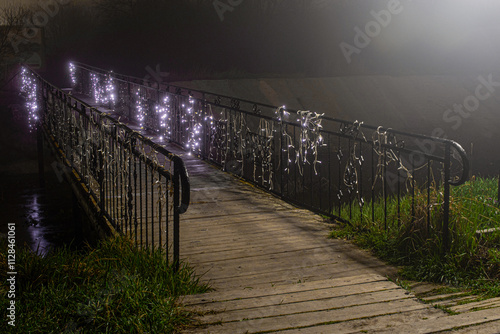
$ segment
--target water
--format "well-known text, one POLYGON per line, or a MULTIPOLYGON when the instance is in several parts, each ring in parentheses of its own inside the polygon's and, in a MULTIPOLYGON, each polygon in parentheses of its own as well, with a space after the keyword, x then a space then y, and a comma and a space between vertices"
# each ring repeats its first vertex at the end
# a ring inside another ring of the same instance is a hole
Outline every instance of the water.
POLYGON ((16 223, 16 247, 25 246, 41 254, 46 254, 49 249, 67 244, 73 248, 79 248, 86 242, 82 232, 81 221, 82 213, 79 208, 74 206, 72 190, 66 182, 60 182, 53 173, 45 172, 46 182, 46 188, 40 188, 37 174, 10 175, 3 175, 0 179, 1 188, 0 195, 0 229, 2 236, 6 236, 8 223, 16 223))

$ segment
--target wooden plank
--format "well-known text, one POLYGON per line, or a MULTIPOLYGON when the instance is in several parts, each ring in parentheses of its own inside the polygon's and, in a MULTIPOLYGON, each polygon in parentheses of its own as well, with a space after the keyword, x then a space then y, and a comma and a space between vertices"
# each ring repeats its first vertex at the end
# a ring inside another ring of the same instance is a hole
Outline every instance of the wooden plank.
MULTIPOLYGON (((429 319, 416 322, 410 325, 403 325, 388 329, 374 332, 375 333, 410 333, 421 334, 449 330, 469 326, 474 326, 494 322, 494 324, 500 324, 500 314, 499 310, 495 308, 496 309, 490 309, 467 313, 434 319, 429 319)), ((500 327, 497 327, 497 331, 500 331, 500 327)))
MULTIPOLYGON (((445 316, 447 315, 440 310, 434 309, 417 309, 419 310, 405 311, 404 312, 387 315, 387 314, 370 318, 357 319, 353 320, 343 321, 331 324, 306 327, 304 327, 288 330, 280 331, 279 334, 336 334, 359 333, 372 333, 377 330, 413 323, 421 320, 434 319, 445 316)), ((398 334, 401 332, 393 332, 398 334)))
POLYGON ((318 298, 314 300, 301 301, 289 303, 277 303, 270 305, 264 306, 248 301, 242 303, 244 308, 237 310, 228 309, 224 312, 216 314, 209 313, 203 317, 203 324, 215 324, 221 322, 230 322, 247 320, 251 320, 274 317, 283 317, 296 315, 315 312, 333 312, 340 309, 363 306, 362 305, 383 304, 394 301, 412 299, 401 289, 393 289, 391 290, 385 290, 360 294, 356 294, 327 298, 318 298))
MULTIPOLYGON (((206 254, 210 255, 211 254, 215 256, 217 253, 224 252, 240 251, 248 249, 250 251, 253 249, 262 249, 263 245, 261 244, 256 244, 254 240, 250 240, 247 238, 236 238, 236 237, 225 242, 210 244, 208 240, 198 240, 186 238, 181 235, 181 246, 182 254, 194 262, 198 258, 194 257, 197 253, 203 256, 206 254)), ((297 236, 292 236, 287 239, 289 243, 293 244, 295 242, 300 244, 303 239, 297 236)), ((269 241, 276 240, 277 236, 273 234, 269 235, 259 237, 260 241, 271 239, 269 241)))
MULTIPOLYGON (((401 299, 387 302, 362 305, 330 310, 313 311, 295 314, 267 317, 265 313, 262 313, 259 318, 248 319, 244 318, 238 321, 227 322, 195 331, 195 333, 229 333, 233 334, 242 333, 251 333, 279 331, 287 329, 292 329, 302 327, 315 326, 323 324, 348 321, 352 320, 372 318, 378 316, 396 314, 409 311, 426 309, 426 306, 411 299, 401 299)), ((402 333, 411 333, 411 331, 407 331, 402 333)))
POLYGON ((196 260, 190 263, 195 264, 210 263, 232 261, 243 261, 246 259, 254 259, 262 257, 272 257, 280 254, 295 253, 300 256, 299 252, 304 252, 314 250, 318 251, 324 247, 329 248, 328 246, 320 247, 314 247, 303 245, 302 248, 296 247, 290 247, 286 245, 280 245, 271 249, 259 247, 250 247, 246 249, 238 250, 229 250, 215 253, 211 252, 203 254, 198 254, 196 260))
POLYGON ((229 301, 206 304, 189 308, 198 312, 208 312, 210 315, 203 318, 204 323, 216 322, 220 320, 225 322, 240 318, 251 318, 254 311, 259 308, 259 314, 267 311, 267 316, 290 314, 304 312, 311 310, 324 310, 357 305, 400 299, 411 298, 406 292, 400 288, 396 288, 388 282, 381 284, 365 284, 357 286, 346 287, 303 291, 292 293, 278 294, 254 298, 248 298, 234 299, 229 301))
POLYGON ((368 285, 369 287, 374 285, 385 286, 389 282, 385 277, 378 275, 371 274, 339 278, 296 284, 279 287, 275 287, 256 289, 245 289, 220 291, 215 294, 212 292, 197 295, 183 296, 183 305, 193 305, 210 304, 216 302, 221 302, 253 298, 260 298, 268 296, 277 296, 285 294, 301 293, 311 291, 317 291, 335 288, 349 289, 354 285, 358 285, 363 286, 368 285))
POLYGON ((492 298, 476 302, 473 302, 459 305, 451 307, 449 309, 454 312, 458 312, 460 313, 465 312, 469 312, 475 309, 488 308, 498 308, 498 312, 500 313, 500 297, 495 297, 497 298, 492 298))
POLYGON ((490 321, 492 322, 487 322, 480 324, 476 324, 462 328, 458 329, 454 329, 452 333, 455 334, 499 334, 500 332, 500 321, 490 321))
POLYGON ((218 289, 253 288, 267 287, 276 285, 291 284, 295 284, 308 281, 323 280, 329 279, 355 276, 364 274, 368 275, 379 271, 384 272, 385 266, 362 266, 364 265, 352 266, 347 269, 340 265, 335 268, 326 268, 322 265, 316 265, 300 271, 296 269, 285 268, 281 268, 267 272, 263 272, 249 275, 235 275, 232 277, 210 278, 208 273, 201 271, 196 272, 202 274, 202 278, 210 282, 212 286, 218 289))

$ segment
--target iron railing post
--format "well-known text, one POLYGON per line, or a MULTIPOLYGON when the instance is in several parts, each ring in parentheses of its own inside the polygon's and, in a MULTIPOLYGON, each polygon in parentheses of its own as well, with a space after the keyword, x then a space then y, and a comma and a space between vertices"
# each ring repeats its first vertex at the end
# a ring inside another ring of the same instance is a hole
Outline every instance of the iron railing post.
POLYGON ((283 107, 278 109, 279 115, 279 156, 280 178, 280 190, 281 198, 284 198, 284 173, 287 165, 283 163, 283 125, 284 111, 283 107))
POLYGON ((179 255, 180 251, 180 235, 179 230, 180 226, 179 221, 180 217, 180 175, 179 170, 180 166, 178 161, 174 161, 174 165, 173 186, 174 190, 173 199, 174 220, 173 221, 173 264, 174 272, 178 272, 180 263, 179 264, 180 259, 179 255))
POLYGON ((443 222, 443 257, 449 250, 449 234, 450 236, 449 229, 450 205, 450 173, 451 161, 450 163, 451 155, 451 148, 449 143, 445 143, 444 172, 444 190, 443 188, 444 193, 443 222))

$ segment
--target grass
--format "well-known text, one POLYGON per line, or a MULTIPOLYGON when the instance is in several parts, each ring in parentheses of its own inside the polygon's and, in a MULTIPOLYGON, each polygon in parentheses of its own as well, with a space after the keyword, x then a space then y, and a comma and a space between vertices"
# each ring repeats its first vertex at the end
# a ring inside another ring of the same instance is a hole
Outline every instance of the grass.
MULTIPOLYGON (((497 201, 498 178, 473 178, 460 187, 452 187, 450 201, 450 246, 447 252, 443 252, 442 224, 443 218, 443 197, 442 190, 432 186, 429 197, 426 190, 415 190, 415 211, 412 210, 412 197, 408 195, 398 200, 393 198, 387 202, 387 220, 384 219, 384 204, 381 200, 374 203, 374 221, 372 221, 372 204, 367 202, 362 213, 354 209, 349 224, 343 224, 331 232, 331 237, 351 240, 358 245, 371 250, 378 256, 391 264, 401 266, 401 273, 404 279, 444 283, 469 289, 472 291, 490 296, 500 296, 500 231, 479 234, 475 231, 500 227, 500 208, 497 201)), ((344 207, 343 216, 348 216, 348 207, 344 207)))
MULTIPOLYGON (((7 333, 13 329, 20 333, 170 333, 190 325, 191 315, 178 303, 178 297, 182 295, 205 292, 209 287, 201 283, 190 268, 182 264, 178 274, 174 272, 164 259, 165 254, 157 250, 152 251, 140 250, 124 237, 102 241, 97 247, 78 252, 64 248, 56 249, 42 257, 26 249, 17 249, 16 256, 17 269, 16 284, 16 328, 8 326, 5 313, 0 324, 0 332, 7 333)), ((5 271, 1 270, 1 294, 6 296, 7 288, 5 271)), ((7 246, 3 244, 0 261, 3 268, 7 267, 5 255, 7 246)), ((8 306, 8 298, 2 298, 0 304, 3 314, 8 306)))

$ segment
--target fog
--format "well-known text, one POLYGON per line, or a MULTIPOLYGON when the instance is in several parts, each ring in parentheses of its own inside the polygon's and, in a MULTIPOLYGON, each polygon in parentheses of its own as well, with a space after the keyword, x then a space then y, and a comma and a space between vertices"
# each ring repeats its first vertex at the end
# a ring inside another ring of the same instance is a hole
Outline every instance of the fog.
MULTIPOLYGON (((274 1, 212 0, 199 1, 105 0, 95 1, 43 0, 31 1, 34 12, 46 10, 52 11, 48 23, 42 22, 46 37, 48 58, 53 61, 69 58, 91 61, 107 67, 113 66, 135 72, 143 72, 145 66, 160 64, 180 79, 210 77, 227 71, 240 72, 241 76, 258 75, 331 76, 383 74, 396 75, 494 72, 499 66, 500 39, 498 39, 500 2, 491 0, 468 1, 464 0, 422 1, 400 0, 369 1, 363 0, 317 0, 311 1, 289 0, 274 1)), ((41 18, 33 16, 28 22, 36 26, 41 18)))

